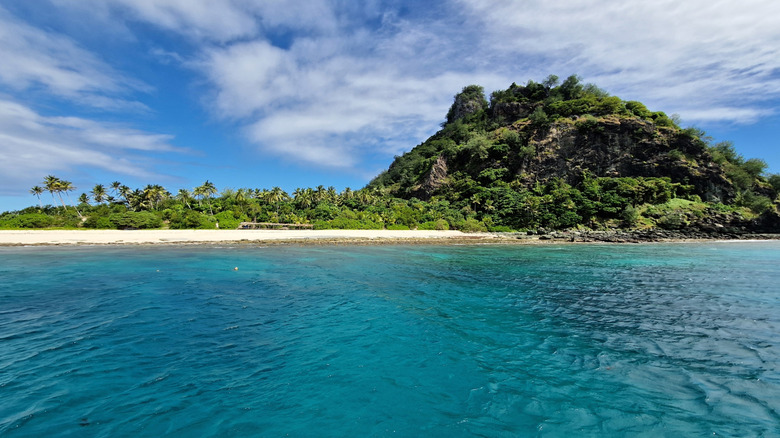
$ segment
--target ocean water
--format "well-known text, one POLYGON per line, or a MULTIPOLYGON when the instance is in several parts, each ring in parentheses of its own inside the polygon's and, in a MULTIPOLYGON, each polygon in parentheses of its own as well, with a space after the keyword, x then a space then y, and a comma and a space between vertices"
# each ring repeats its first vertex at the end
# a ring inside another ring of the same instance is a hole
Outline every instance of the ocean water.
POLYGON ((360 437, 693 436, 780 436, 780 242, 709 242, 690 244, 493 246, 155 247, 0 248, 0 436, 7 437, 192 437, 360 437))

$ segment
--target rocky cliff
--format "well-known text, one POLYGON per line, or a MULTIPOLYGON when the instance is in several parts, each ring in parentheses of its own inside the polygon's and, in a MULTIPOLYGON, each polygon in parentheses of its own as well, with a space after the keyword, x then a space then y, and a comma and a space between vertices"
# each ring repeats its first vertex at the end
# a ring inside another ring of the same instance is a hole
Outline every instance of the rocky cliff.
POLYGON ((440 131, 393 162, 388 170, 368 185, 393 196, 426 200, 445 200, 464 209, 464 214, 510 223, 515 227, 534 224, 551 223, 561 226, 587 220, 632 217, 631 209, 642 205, 663 203, 675 198, 721 205, 737 202, 760 204, 764 210, 770 209, 776 190, 761 182, 759 175, 741 174, 739 186, 734 183, 740 165, 714 158, 712 147, 705 142, 700 131, 681 128, 662 112, 652 112, 639 102, 623 101, 592 86, 579 84, 577 78, 569 78, 558 88, 550 78, 541 85, 530 80, 527 86, 512 85, 509 89, 492 93, 489 104, 479 86, 469 86, 457 95, 440 131), (544 207, 548 202, 562 202, 572 214, 572 220, 540 219, 532 208, 544 208, 554 216, 566 215, 566 211, 544 207), (523 220, 514 220, 517 215, 525 215, 523 220))

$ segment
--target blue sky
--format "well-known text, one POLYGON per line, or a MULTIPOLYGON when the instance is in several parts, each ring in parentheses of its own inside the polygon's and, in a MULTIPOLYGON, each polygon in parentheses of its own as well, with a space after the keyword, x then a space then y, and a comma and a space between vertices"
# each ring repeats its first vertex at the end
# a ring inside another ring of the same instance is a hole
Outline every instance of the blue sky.
POLYGON ((159 183, 173 192, 212 181, 219 189, 326 186, 360 188, 391 163, 393 157, 419 144, 438 129, 455 94, 468 84, 480 84, 489 92, 555 74, 563 78, 573 73, 623 99, 643 101, 650 109, 680 115, 684 126, 695 125, 717 140, 732 140, 742 155, 766 159, 770 172, 780 173, 780 2, 749 0, 739 2, 685 1, 628 2, 600 0, 537 1, 467 0, 431 1, 257 0, 0 0, 0 212, 36 204, 28 190, 49 174, 74 182, 78 194, 117 180, 133 188, 159 183))

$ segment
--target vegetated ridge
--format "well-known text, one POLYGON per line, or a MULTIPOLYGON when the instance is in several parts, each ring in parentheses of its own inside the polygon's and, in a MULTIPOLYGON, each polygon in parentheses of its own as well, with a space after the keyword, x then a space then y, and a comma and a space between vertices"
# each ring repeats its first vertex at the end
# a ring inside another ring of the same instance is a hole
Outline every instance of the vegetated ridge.
POLYGON ((641 102, 624 101, 572 76, 560 83, 554 75, 539 83, 532 81, 492 93, 488 102, 481 86, 470 85, 457 94, 440 131, 400 157, 363 189, 336 191, 335 187, 298 188, 290 194, 279 188, 225 188, 220 192, 210 180, 190 190, 182 187, 173 193, 156 183, 133 189, 118 181, 97 185, 71 200, 69 193, 77 190, 71 182, 50 174, 30 190, 38 205, 0 215, 0 228, 193 229, 235 228, 245 221, 279 224, 312 224, 315 229, 456 229, 466 231, 520 231, 533 234, 565 229, 582 240, 619 230, 632 230, 632 236, 647 240, 669 237, 744 236, 753 233, 780 233, 778 206, 780 175, 766 175, 764 160, 742 158, 728 142, 713 144, 699 129, 681 129, 676 118, 648 110, 641 102))
POLYGON ((440 131, 396 160, 368 185, 392 196, 457 206, 466 217, 471 217, 492 229, 640 228, 689 229, 711 232, 780 232, 780 222, 777 209, 780 175, 765 175, 766 163, 759 159, 743 159, 729 142, 714 144, 697 128, 681 129, 675 117, 649 110, 638 101, 624 101, 572 76, 559 85, 557 77, 551 76, 541 83, 530 81, 524 86, 513 84, 506 90, 493 92, 488 103, 481 86, 470 85, 457 94, 440 131))

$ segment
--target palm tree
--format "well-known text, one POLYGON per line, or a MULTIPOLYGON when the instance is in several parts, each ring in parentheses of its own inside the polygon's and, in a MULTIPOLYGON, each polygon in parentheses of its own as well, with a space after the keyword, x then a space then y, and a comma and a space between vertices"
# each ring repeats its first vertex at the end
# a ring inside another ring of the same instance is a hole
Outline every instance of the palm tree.
POLYGON ((96 184, 92 190, 91 192, 93 197, 94 201, 98 204, 102 203, 105 199, 106 198, 106 194, 105 187, 101 184, 96 184))
POLYGON ((364 207, 374 203, 375 199, 374 196, 369 190, 365 189, 362 189, 357 192, 358 194, 358 198, 361 203, 364 207))
POLYGON ((88 197, 87 193, 82 193, 79 197, 78 199, 79 203, 84 204, 88 204, 89 202, 89 195, 88 197))
POLYGON ((213 212, 210 201, 211 196, 217 193, 217 190, 214 184, 207 180, 206 180, 203 185, 197 187, 193 190, 193 194, 197 196, 201 196, 201 200, 204 196, 208 201, 209 199, 209 204, 210 214, 213 215, 213 212))
POLYGON ((120 191, 122 187, 122 184, 118 181, 113 181, 110 186, 116 196, 118 196, 120 195, 120 191))
POLYGON ((189 202, 192 198, 192 194, 186 189, 180 189, 175 197, 178 201, 182 202, 186 205, 188 209, 191 209, 189 202))
POLYGON ((268 203, 268 197, 269 191, 265 189, 255 189, 255 198, 263 202, 268 203))
MULTIPOLYGON (((69 192, 72 191, 76 190, 76 186, 73 186, 72 182, 64 180, 60 180, 60 185, 61 191, 64 191, 69 200, 69 203, 73 204, 72 201, 69 196, 69 192)), ((83 217, 78 209, 79 208, 74 207, 77 213, 80 218, 84 218, 83 217)))
POLYGON ((268 192, 267 199, 269 203, 273 203, 276 207, 276 212, 278 216, 279 209, 279 203, 288 199, 289 199, 289 195, 279 187, 275 186, 268 192))
MULTIPOLYGON (((55 205, 56 203, 56 198, 54 197, 54 193, 60 194, 61 189, 60 188, 60 179, 52 175, 47 175, 44 179, 43 183, 46 190, 50 193, 55 205)), ((60 195, 60 199, 63 205, 63 208, 66 209, 64 202, 62 202, 62 198, 60 195)))
POLYGON ((350 200, 354 197, 354 193, 351 189, 350 187, 346 187, 343 191, 340 196, 342 204, 350 200))
POLYGON ((310 188, 303 189, 297 188, 294 193, 294 202, 302 209, 307 209, 311 207, 313 202, 314 191, 310 188))
POLYGON ((128 206, 131 210, 136 211, 140 208, 144 208, 144 192, 139 189, 132 190, 132 191, 128 188, 125 196, 128 206))
POLYGON ((482 201, 480 196, 477 194, 475 194, 471 196, 470 201, 473 204, 475 213, 477 210, 477 206, 480 205, 481 205, 482 201))
POLYGON ((319 203, 325 199, 326 193, 325 189, 323 185, 318 185, 320 186, 317 186, 314 192, 314 199, 316 203, 319 203))
POLYGON ((129 209, 130 206, 130 202, 129 197, 130 196, 132 192, 130 188, 129 187, 125 185, 121 185, 118 190, 118 193, 124 200, 129 209))
POLYGON ((33 186, 30 190, 30 193, 35 195, 38 199, 40 208, 42 209, 43 207, 42 202, 40 196, 43 192, 44 191, 41 187, 36 185, 37 186, 33 186))
POLYGON ((335 187, 331 186, 330 185, 327 189, 326 196, 329 201, 334 204, 337 204, 338 196, 335 187))
POLYGON ((168 198, 170 194, 165 188, 160 185, 155 184, 154 186, 150 184, 145 187, 143 191, 143 197, 144 203, 150 210, 155 210, 159 207, 159 203, 168 198))
POLYGON ((241 188, 235 192, 234 197, 235 202, 240 208, 240 210, 242 214, 247 203, 247 190, 249 189, 241 188))

